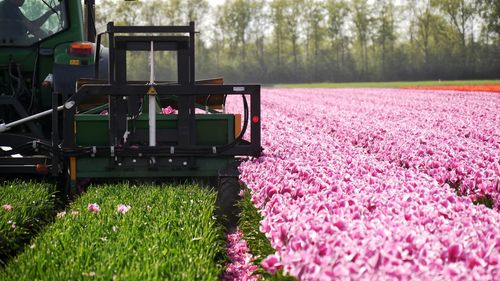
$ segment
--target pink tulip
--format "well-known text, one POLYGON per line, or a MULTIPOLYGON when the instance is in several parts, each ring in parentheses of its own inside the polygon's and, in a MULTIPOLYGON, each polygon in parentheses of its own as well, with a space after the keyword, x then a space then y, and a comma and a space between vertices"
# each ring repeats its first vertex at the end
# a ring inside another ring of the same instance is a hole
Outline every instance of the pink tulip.
POLYGON ((170 106, 169 106, 165 108, 162 108, 162 114, 166 115, 173 114, 177 114, 177 111, 170 106))
POLYGON ((452 244, 448 249, 448 259, 450 262, 454 262, 458 260, 458 259, 462 253, 462 246, 458 244, 452 244))
POLYGON ((244 197, 245 193, 245 190, 243 189, 242 188, 239 192, 239 196, 242 197, 244 197))
POLYGON ((119 204, 117 207, 117 212, 123 214, 127 213, 130 210, 131 206, 127 205, 119 204))
POLYGON ((89 203, 88 206, 88 211, 92 212, 93 213, 98 213, 100 212, 100 208, 98 204, 96 203, 89 203))
POLYGON ((13 208, 10 204, 4 204, 3 206, 2 204, 2 208, 7 211, 11 211, 13 208))
POLYGON ((272 254, 274 255, 270 255, 263 260, 261 264, 265 270, 272 274, 276 273, 282 266, 282 265, 280 262, 280 256, 277 254, 272 254))
POLYGON ((242 280, 255 281, 259 279, 259 275, 252 275, 257 270, 257 266, 252 263, 254 259, 252 255, 249 253, 249 249, 245 240, 243 240, 243 233, 239 230, 228 234, 227 237, 228 243, 227 247, 227 251, 230 261, 226 266, 226 270, 224 273, 222 280, 228 281, 237 280, 242 280))

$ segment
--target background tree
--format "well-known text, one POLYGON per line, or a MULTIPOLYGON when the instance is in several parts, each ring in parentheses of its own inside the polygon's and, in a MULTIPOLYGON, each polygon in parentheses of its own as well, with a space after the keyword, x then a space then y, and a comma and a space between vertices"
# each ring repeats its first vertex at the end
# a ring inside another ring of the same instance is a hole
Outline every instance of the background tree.
POLYGON ((449 23, 453 28, 453 33, 458 37, 459 47, 457 51, 458 59, 461 63, 460 68, 462 72, 465 72, 470 65, 473 65, 473 62, 469 61, 470 57, 469 50, 467 47, 467 36, 474 36, 472 32, 474 24, 474 19, 476 15, 478 15, 480 5, 479 4, 480 2, 476 0, 433 0, 432 2, 434 6, 440 9, 445 15, 449 23))
POLYGON ((482 7, 482 13, 486 20, 489 31, 497 33, 497 35, 500 35, 500 1, 498 0, 486 0, 482 1, 483 6, 482 7))
POLYGON ((311 0, 306 2, 304 6, 304 19, 306 38, 306 55, 308 60, 311 67, 307 70, 312 74, 312 81, 317 80, 322 78, 318 74, 319 70, 319 66, 321 49, 321 44, 323 40, 324 30, 323 21, 325 17, 325 13, 324 4, 322 1, 311 0))
POLYGON ((291 55, 293 62, 292 80, 296 80, 299 75, 299 64, 300 48, 299 43, 301 32, 301 27, 303 20, 303 10, 304 0, 287 0, 285 10, 285 32, 288 36, 287 37, 290 42, 291 46, 291 55))
MULTIPOLYGON (((198 32, 196 41, 197 77, 202 78, 222 76, 229 82, 289 83, 293 82, 418 80, 500 78, 500 0, 311 0, 226 0, 217 6, 210 5, 208 0, 159 0, 139 1, 97 0, 96 19, 101 32, 107 21, 113 21, 117 24, 154 25, 185 25, 191 20, 195 20, 198 32)), ((176 57, 166 53, 156 55, 158 73, 174 79, 176 57)), ((139 66, 147 64, 147 54, 133 56, 132 77, 139 77, 146 72, 139 66)))
POLYGON ((273 26, 274 39, 275 45, 276 65, 277 69, 282 67, 281 63, 282 49, 284 39, 286 31, 285 30, 285 11, 287 4, 287 0, 274 0, 270 2, 271 18, 271 22, 273 26))
POLYGON ((372 22, 370 7, 367 0, 353 0, 352 6, 353 28, 356 35, 356 42, 358 49, 353 51, 359 54, 361 73, 361 79, 367 79, 368 69, 368 47, 370 35, 372 28, 372 22))
POLYGON ((327 15, 327 23, 326 30, 330 43, 330 51, 332 55, 328 56, 332 71, 332 80, 339 79, 336 77, 342 76, 342 70, 345 66, 345 51, 348 46, 348 39, 346 36, 347 19, 350 12, 347 2, 343 0, 328 0, 325 4, 327 15))
POLYGON ((393 55, 395 44, 396 36, 395 32, 394 13, 394 6, 391 0, 379 0, 375 3, 378 7, 376 22, 376 27, 377 29, 375 37, 375 41, 378 45, 379 51, 380 56, 379 61, 381 67, 378 78, 386 76, 390 76, 394 74, 390 69, 393 70, 393 55))

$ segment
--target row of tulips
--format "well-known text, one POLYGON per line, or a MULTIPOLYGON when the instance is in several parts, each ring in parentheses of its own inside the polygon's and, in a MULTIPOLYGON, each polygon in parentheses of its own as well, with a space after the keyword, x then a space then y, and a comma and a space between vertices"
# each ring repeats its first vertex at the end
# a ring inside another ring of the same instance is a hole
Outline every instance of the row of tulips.
POLYGON ((223 243, 222 234, 213 215, 215 206, 215 193, 199 186, 160 186, 119 184, 96 187, 91 187, 88 191, 69 206, 68 210, 58 213, 53 224, 46 227, 31 243, 22 254, 11 260, 0 273, 0 280, 78 280, 90 278, 101 280, 218 280, 223 268, 223 243))
POLYGON ((259 229, 260 223, 262 216, 252 202, 251 192, 245 187, 243 187, 238 205, 240 210, 239 225, 238 229, 233 233, 227 234, 227 250, 230 261, 226 265, 226 270, 222 280, 241 280, 269 280, 292 281, 296 279, 291 276, 283 275, 282 271, 275 267, 278 271, 270 270, 269 264, 274 262, 267 256, 275 257, 275 252, 266 236, 259 229))
MULTIPOLYGON (((398 90, 281 90, 264 90, 262 105, 263 139, 265 155, 254 161, 244 163, 241 167, 241 179, 252 192, 252 200, 263 216, 260 227, 277 251, 260 264, 270 272, 281 270, 301 280, 332 280, 345 279, 368 280, 498 280, 500 276, 499 252, 500 248, 500 213, 481 205, 475 206, 470 197, 460 196, 447 186, 448 180, 441 180, 431 173, 426 164, 437 169, 447 161, 471 161, 468 167, 481 174, 483 183, 498 180, 497 168, 499 131, 492 124, 498 120, 500 111, 493 110, 498 104, 498 95, 485 96, 478 94, 440 93, 398 90), (439 163, 402 163, 407 154, 416 149, 410 145, 415 142, 419 145, 428 145, 420 157, 429 157, 439 163), (449 143, 451 153, 466 151, 460 158, 434 159, 433 155, 443 157, 442 148, 434 138, 444 142, 447 136, 457 141, 449 143), (465 103, 473 109, 455 114, 465 103), (471 131, 468 138, 457 133, 460 129, 471 131), (493 161, 480 157, 482 152, 489 153, 493 161), (484 139, 474 133, 489 133, 484 139), (465 122, 461 127, 451 126, 465 122), (456 146, 463 140, 462 148, 456 146), (480 159, 485 167, 481 169, 480 159)), ((463 182, 471 172, 465 169, 463 182)))
POLYGON ((10 257, 22 250, 25 244, 29 242, 30 238, 34 235, 46 224, 51 220, 54 209, 54 199, 52 187, 47 184, 28 182, 12 181, 14 182, 0 182, 0 265, 5 263, 10 257))

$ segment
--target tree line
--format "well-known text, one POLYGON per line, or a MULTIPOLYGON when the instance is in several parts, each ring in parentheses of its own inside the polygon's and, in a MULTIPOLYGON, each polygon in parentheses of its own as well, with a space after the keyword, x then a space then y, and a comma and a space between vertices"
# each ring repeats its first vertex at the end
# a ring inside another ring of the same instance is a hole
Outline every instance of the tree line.
MULTIPOLYGON (((285 83, 316 82, 428 80, 444 80, 490 78, 500 78, 500 0, 268 0, 225 0, 221 5, 211 6, 207 0, 178 0, 122 1, 105 0, 97 1, 96 14, 98 26, 110 21, 123 25, 185 25, 190 21, 195 21, 199 32, 197 39, 196 58, 197 78, 222 76, 229 82, 285 83)), ((161 73, 173 75, 175 56, 161 55, 155 59, 160 60, 161 73)), ((147 60, 144 56, 135 60, 147 60)))

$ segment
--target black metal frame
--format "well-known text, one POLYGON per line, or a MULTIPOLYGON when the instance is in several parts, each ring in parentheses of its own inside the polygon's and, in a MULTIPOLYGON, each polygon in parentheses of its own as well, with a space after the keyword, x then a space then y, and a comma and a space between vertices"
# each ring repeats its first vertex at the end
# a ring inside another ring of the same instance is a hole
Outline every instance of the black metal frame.
MULTIPOLYGON (((87 84, 77 89, 76 93, 66 101, 64 111, 63 138, 62 147, 63 151, 75 153, 86 151, 90 149, 76 146, 74 138, 74 122, 77 107, 86 97, 107 95, 109 99, 110 128, 109 133, 109 145, 118 148, 112 154, 132 156, 149 154, 159 156, 167 153, 169 157, 182 156, 218 157, 223 156, 259 156, 262 150, 261 145, 260 120, 256 122, 250 122, 251 138, 250 142, 241 140, 229 146, 221 147, 201 146, 195 144, 195 102, 196 96, 222 95, 250 95, 250 116, 260 116, 260 85, 195 85, 195 33, 194 22, 190 22, 190 26, 115 26, 111 21, 107 26, 107 32, 109 39, 109 74, 107 84, 87 84), (178 102, 178 130, 177 141, 178 145, 174 147, 174 154, 171 147, 129 147, 119 141, 126 129, 127 115, 134 115, 138 109, 139 100, 147 93, 150 86, 146 85, 127 84, 126 77, 126 51, 150 50, 150 41, 153 41, 155 51, 177 51, 177 57, 178 79, 177 84, 154 86, 160 98, 164 96, 177 96, 178 102), (120 33, 188 33, 190 36, 173 36, 169 35, 153 36, 115 36, 120 33)), ((110 156, 110 147, 97 147, 94 154, 110 156)), ((98 43, 102 34, 98 34, 98 43)))
MULTIPOLYGON (((0 174, 35 174, 40 172, 38 167, 46 167, 53 176, 59 176, 69 156, 88 156, 90 150, 94 156, 115 157, 166 157, 180 160, 189 158, 204 157, 260 156, 261 150, 260 103, 260 85, 198 85, 195 80, 194 40, 195 32, 193 21, 189 26, 115 26, 112 22, 108 24, 106 33, 109 37, 109 76, 106 84, 86 84, 79 88, 74 95, 68 98, 68 93, 52 93, 52 131, 50 140, 44 140, 39 127, 32 122, 27 123, 34 136, 2 134, 2 143, 12 147, 22 145, 21 151, 27 154, 22 158, 0 157, 0 174), (179 144, 173 147, 158 146, 154 147, 141 147, 122 145, 119 140, 123 134, 128 114, 137 111, 139 101, 149 89, 149 85, 128 84, 126 80, 126 50, 149 50, 151 40, 154 44, 154 49, 159 51, 168 50, 178 52, 178 84, 160 85, 154 86, 159 96, 176 96, 178 107, 178 129, 177 136, 172 137, 179 144), (227 95, 250 95, 250 112, 247 120, 250 124, 251 140, 247 141, 240 139, 231 144, 218 147, 195 145, 195 102, 197 96, 210 96, 224 94, 224 101, 227 95), (110 147, 80 147, 75 144, 74 123, 77 107, 86 97, 108 95, 110 118, 110 147), (190 36, 114 36, 120 33, 188 33, 190 36), (57 109, 60 101, 65 101, 62 119, 62 134, 60 137, 60 115, 57 109), (258 122, 250 122, 252 116, 258 116, 258 122)), ((16 102, 0 96, 0 104, 12 105, 22 117, 28 116, 16 102)), ((99 54, 101 35, 99 33, 96 53, 99 54)), ((99 60, 96 60, 96 77, 99 77, 99 60)), ((233 175, 235 168, 225 174, 233 175)))

